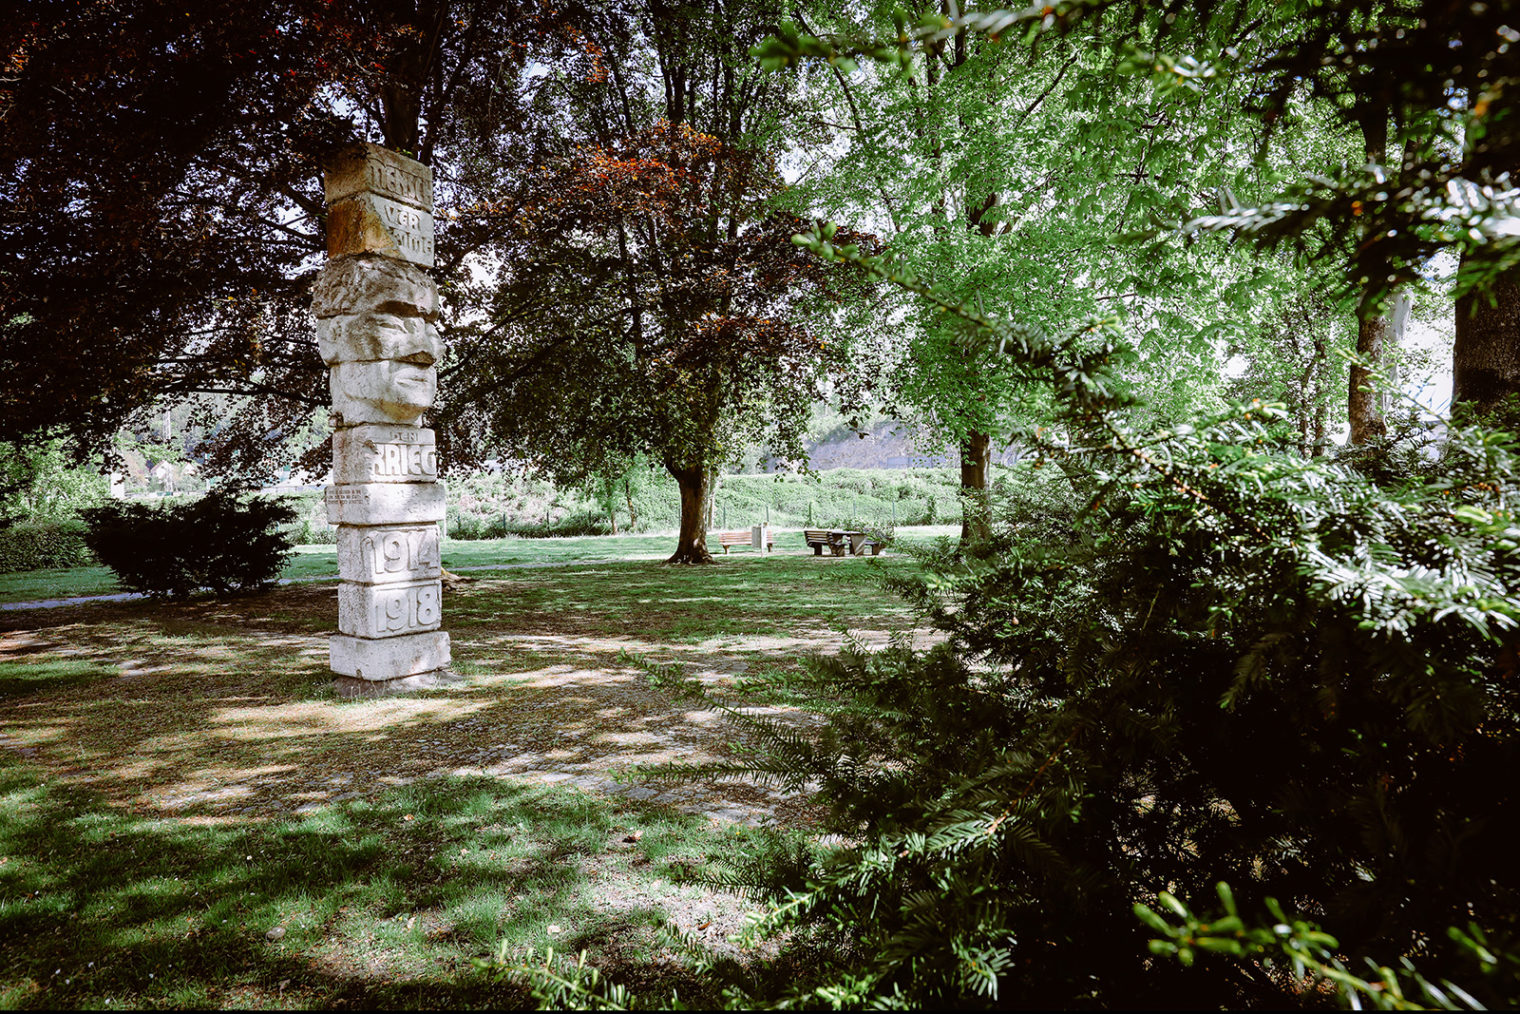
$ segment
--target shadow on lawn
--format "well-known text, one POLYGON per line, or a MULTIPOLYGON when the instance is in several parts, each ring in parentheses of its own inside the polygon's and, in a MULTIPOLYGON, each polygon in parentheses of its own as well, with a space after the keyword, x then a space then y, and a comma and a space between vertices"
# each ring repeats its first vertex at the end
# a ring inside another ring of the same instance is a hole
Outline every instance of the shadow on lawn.
MULTIPOLYGON (((623 623, 598 626, 588 616, 565 618, 513 604, 514 582, 483 582, 454 597, 479 612, 494 609, 495 624, 461 622, 453 631, 458 666, 469 682, 431 693, 382 700, 343 702, 328 687, 325 637, 292 630, 249 629, 274 614, 326 609, 317 592, 289 589, 240 604, 250 615, 228 615, 220 604, 123 608, 93 614, 94 623, 65 622, 0 639, 0 678, 25 687, 48 682, 10 674, 59 663, 56 652, 38 652, 36 638, 73 652, 72 686, 55 679, 50 691, 0 702, 5 744, 27 751, 56 775, 89 786, 117 802, 159 814, 209 819, 288 815, 329 802, 362 797, 433 775, 495 775, 565 783, 603 793, 658 799, 737 821, 776 817, 789 826, 808 822, 807 803, 748 785, 618 786, 611 777, 634 765, 721 758, 730 734, 716 714, 650 685, 626 655, 681 662, 702 679, 721 680, 764 665, 795 665, 802 654, 839 645, 839 635, 815 627, 787 637, 731 636, 679 644, 623 633, 623 623)), ((645 594, 642 582, 628 581, 626 597, 645 594)))
MULTIPOLYGON (((485 780, 452 780, 323 809, 300 820, 272 824, 207 826, 127 815, 7 763, 0 768, 0 936, 8 942, 6 968, 0 972, 0 1002, 7 1006, 231 1006, 278 1005, 447 1007, 522 1005, 527 995, 476 970, 471 961, 505 939, 517 947, 591 948, 602 961, 649 985, 693 984, 659 952, 653 927, 663 921, 658 906, 593 891, 586 859, 618 848, 618 811, 583 794, 485 780)), ((690 819, 656 817, 644 823, 650 846, 621 858, 629 867, 648 864, 691 833, 690 819)))
POLYGON ((343 702, 329 688, 326 635, 335 612, 332 587, 293 586, 249 598, 94 606, 7 615, 0 624, 0 919, 8 966, 0 970, 0 1006, 139 1005, 204 1006, 510 1006, 527 998, 482 977, 470 962, 502 941, 572 952, 581 947, 649 996, 681 983, 683 1000, 701 1000, 655 930, 665 911, 683 929, 711 927, 710 943, 737 929, 741 905, 708 894, 709 913, 670 893, 690 858, 665 861, 677 853, 729 854, 748 831, 637 801, 642 798, 740 822, 769 814, 789 828, 809 823, 809 802, 739 785, 619 786, 610 777, 631 765, 723 757, 728 733, 715 715, 651 685, 627 655, 683 664, 710 682, 839 646, 835 625, 890 613, 901 605, 844 568, 763 559, 701 571, 636 564, 537 572, 532 581, 484 579, 451 592, 446 613, 464 683, 427 694, 343 702))

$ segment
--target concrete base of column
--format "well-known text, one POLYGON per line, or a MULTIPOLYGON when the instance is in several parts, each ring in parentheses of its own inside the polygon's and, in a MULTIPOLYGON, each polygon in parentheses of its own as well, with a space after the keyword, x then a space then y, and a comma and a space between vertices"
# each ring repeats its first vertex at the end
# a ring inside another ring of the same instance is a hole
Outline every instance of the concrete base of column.
POLYGON ((335 691, 341 698, 384 698, 467 683, 467 678, 447 670, 439 670, 434 672, 380 681, 335 675, 332 684, 335 691))
POLYGON ((340 634, 330 637, 330 667, 334 674, 368 681, 385 681, 431 673, 447 669, 451 661, 449 633, 442 631, 430 631, 393 637, 369 639, 340 634))

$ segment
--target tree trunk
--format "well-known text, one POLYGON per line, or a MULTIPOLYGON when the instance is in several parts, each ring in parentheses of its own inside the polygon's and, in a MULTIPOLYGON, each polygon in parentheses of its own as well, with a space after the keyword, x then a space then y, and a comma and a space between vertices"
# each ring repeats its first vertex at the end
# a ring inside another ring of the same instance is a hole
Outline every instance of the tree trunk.
POLYGON ((987 492, 990 461, 990 435, 984 432, 972 431, 961 446, 961 487, 963 506, 963 523, 961 537, 962 544, 985 541, 990 535, 990 523, 988 515, 987 492))
MULTIPOLYGON (((1363 389, 1372 382, 1383 361, 1383 350, 1390 326, 1386 304, 1377 315, 1359 317, 1356 350, 1359 363, 1352 363, 1349 371, 1348 414, 1350 426, 1350 445, 1360 445, 1385 436, 1387 431, 1381 408, 1381 397, 1377 392, 1363 389)), ((1366 160, 1370 164, 1382 165, 1386 164, 1389 117, 1389 108, 1385 97, 1362 95, 1356 113, 1363 135, 1366 160)))
MULTIPOLYGON (((1460 405, 1481 416, 1491 413, 1510 395, 1520 394, 1520 271, 1512 270, 1494 279, 1489 285, 1458 300, 1455 310, 1455 336, 1453 354, 1453 410, 1460 405)), ((1509 126, 1499 129, 1468 133, 1464 154, 1465 174, 1470 180, 1509 172, 1513 177, 1520 168, 1520 136, 1509 126)), ((1480 94, 1484 85, 1476 72, 1482 61, 1470 61, 1463 83, 1470 99, 1480 94)), ((1509 428, 1520 424, 1514 418, 1492 420, 1509 428)))
POLYGON ((709 564, 714 562, 705 544, 704 516, 707 504, 708 473, 702 463, 675 466, 667 461, 666 466, 678 484, 681 506, 679 537, 677 551, 665 562, 681 564, 709 564))
POLYGON ((1379 393, 1366 387, 1374 381, 1374 370, 1383 362, 1384 344, 1389 332, 1389 319, 1386 313, 1359 319, 1356 350, 1358 358, 1368 366, 1352 363, 1349 373, 1349 390, 1348 413, 1350 424, 1350 443, 1356 446, 1387 435, 1386 424, 1380 408, 1381 400, 1379 393))
POLYGON ((1512 272, 1495 280, 1487 291, 1473 292, 1459 301, 1456 308, 1455 339, 1453 358, 1453 408, 1460 404, 1482 413, 1490 412, 1511 394, 1520 394, 1520 283, 1520 274, 1512 272))

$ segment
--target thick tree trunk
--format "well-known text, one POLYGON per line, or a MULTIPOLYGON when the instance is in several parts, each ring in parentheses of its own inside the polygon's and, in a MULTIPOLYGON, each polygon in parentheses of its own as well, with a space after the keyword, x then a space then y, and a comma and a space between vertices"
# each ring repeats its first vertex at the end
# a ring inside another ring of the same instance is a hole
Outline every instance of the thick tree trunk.
POLYGON ((708 472, 702 464, 672 465, 667 462, 667 467, 678 484, 681 504, 681 513, 678 546, 675 554, 666 562, 682 564, 709 564, 714 562, 705 544, 705 516, 707 504, 708 472))
POLYGON ((1499 405, 1507 396, 1520 393, 1520 283, 1520 275, 1512 273, 1495 281, 1487 291, 1469 294, 1457 303, 1453 360, 1453 408, 1460 404, 1484 414, 1499 405))
POLYGON ((961 538, 963 543, 985 541, 990 535, 987 498, 988 476, 990 461, 990 435, 984 432, 972 431, 961 447, 961 485, 963 505, 963 524, 961 538))

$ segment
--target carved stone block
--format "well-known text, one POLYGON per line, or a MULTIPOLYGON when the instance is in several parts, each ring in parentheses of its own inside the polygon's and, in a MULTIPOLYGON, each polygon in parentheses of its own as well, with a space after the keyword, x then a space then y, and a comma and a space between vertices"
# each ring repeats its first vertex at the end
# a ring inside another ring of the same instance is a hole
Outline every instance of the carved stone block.
POLYGON ((339 363, 329 369, 329 383, 333 410, 343 427, 365 424, 397 424, 414 427, 434 402, 437 385, 437 367, 396 360, 339 363))
POLYGON ((431 482, 438 478, 436 439, 433 430, 413 427, 366 424, 337 430, 333 436, 333 477, 337 484, 431 482))
POLYGON ((449 634, 439 630, 430 632, 376 639, 365 639, 342 634, 330 637, 330 669, 337 674, 372 681, 381 681, 414 676, 447 668, 451 660, 449 634))
POLYGON ((441 563, 439 529, 435 523, 426 525, 365 527, 343 526, 338 529, 337 550, 339 576, 343 581, 367 584, 408 583, 436 579, 441 576, 441 563))
POLYGON ((331 204, 358 193, 368 191, 430 213, 433 209, 432 171, 429 166, 390 150, 370 143, 359 143, 347 147, 328 160, 324 166, 325 202, 331 204))
POLYGON ((435 327, 422 317, 379 312, 365 313, 317 319, 316 326, 319 351, 324 362, 329 366, 344 362, 390 359, 403 360, 425 366, 434 364, 442 358, 444 349, 435 327))
POLYGON ((329 206, 326 226, 327 252, 330 259, 360 254, 378 254, 426 267, 434 265, 434 222, 431 214, 375 194, 361 193, 329 206))
POLYGON ((329 524, 370 526, 387 525, 412 525, 440 521, 445 517, 445 485, 441 483, 402 483, 396 484, 339 485, 326 487, 327 516, 329 524))
POLYGON ((329 262, 320 270, 312 290, 313 312, 318 319, 336 316, 381 311, 435 320, 439 313, 439 299, 436 283, 426 272, 409 264, 383 257, 354 257, 329 262))
POLYGON ((376 585, 342 582, 338 590, 338 628, 341 633, 364 638, 385 638, 439 629, 441 622, 441 581, 434 580, 420 583, 376 585))

